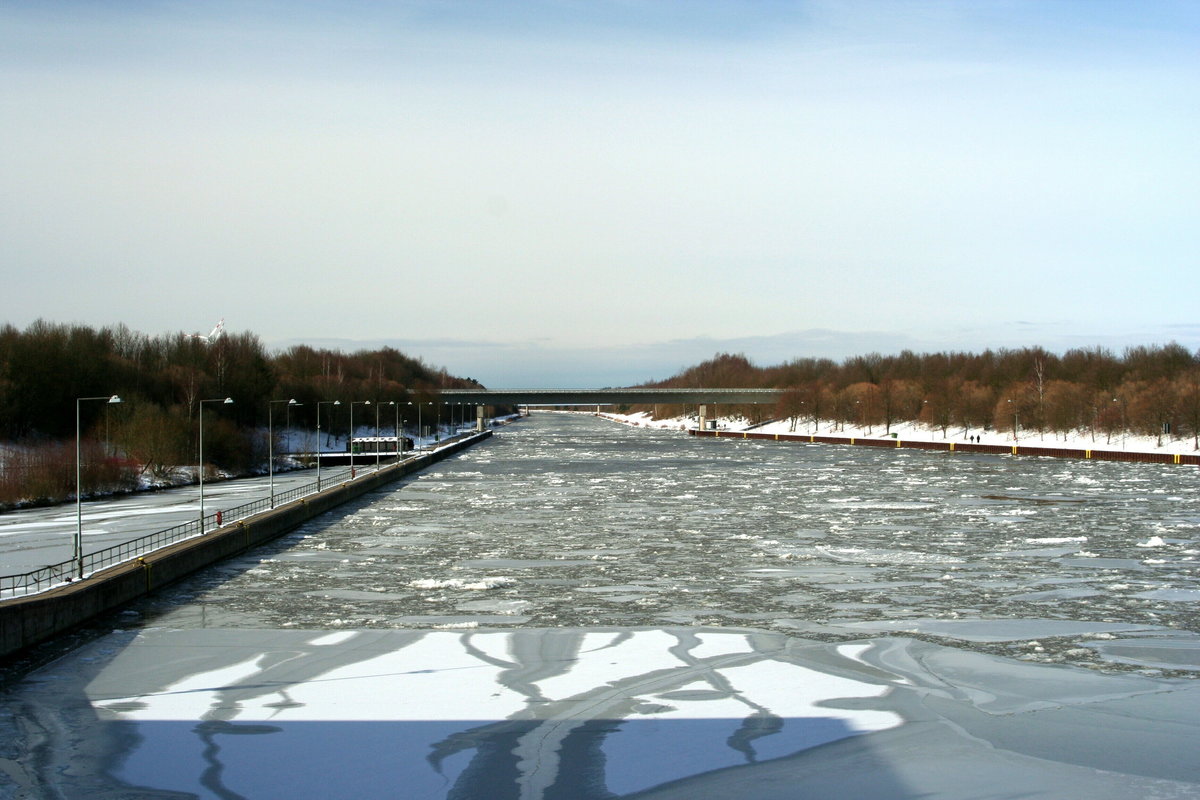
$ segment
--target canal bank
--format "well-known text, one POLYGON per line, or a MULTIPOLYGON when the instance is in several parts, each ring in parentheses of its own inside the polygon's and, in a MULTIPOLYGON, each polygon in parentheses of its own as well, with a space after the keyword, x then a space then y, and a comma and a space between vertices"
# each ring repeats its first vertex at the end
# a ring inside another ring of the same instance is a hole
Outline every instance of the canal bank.
POLYGON ((725 438, 864 446, 879 448, 910 448, 944 452, 1031 456, 1142 463, 1200 465, 1200 455, 1058 447, 1028 446, 1018 444, 1002 445, 967 442, 917 440, 906 440, 898 438, 842 437, 802 434, 722 430, 702 430, 693 428, 688 430, 689 435, 701 437, 725 438))
POLYGON ((111 611, 218 562, 275 539, 319 515, 442 460, 490 437, 493 431, 486 430, 417 457, 344 482, 330 488, 151 553, 94 574, 85 579, 32 596, 0 601, 0 658, 4 658, 67 631, 99 615, 111 611))

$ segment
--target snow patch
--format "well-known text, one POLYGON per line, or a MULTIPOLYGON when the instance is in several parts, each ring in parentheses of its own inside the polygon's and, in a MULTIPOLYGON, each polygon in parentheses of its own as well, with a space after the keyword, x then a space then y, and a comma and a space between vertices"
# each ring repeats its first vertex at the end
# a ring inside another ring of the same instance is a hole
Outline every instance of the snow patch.
POLYGON ((408 584, 411 588, 422 589, 453 589, 476 590, 490 590, 514 584, 516 580, 506 577, 489 577, 476 581, 466 581, 459 579, 438 580, 434 579, 421 579, 413 581, 408 584))
POLYGON ((1026 538, 1024 542, 1030 544, 1056 544, 1079 543, 1087 542, 1089 537, 1083 536, 1075 537, 1056 537, 1026 538))

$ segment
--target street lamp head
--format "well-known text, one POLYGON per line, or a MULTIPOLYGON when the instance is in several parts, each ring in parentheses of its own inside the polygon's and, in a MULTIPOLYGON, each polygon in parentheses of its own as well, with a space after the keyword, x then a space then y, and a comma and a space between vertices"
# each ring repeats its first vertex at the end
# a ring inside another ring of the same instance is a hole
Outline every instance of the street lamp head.
POLYGON ((118 404, 124 401, 117 395, 114 395, 109 398, 107 402, 110 404, 118 404))
POLYGON ((223 404, 233 404, 234 402, 231 397, 226 397, 223 401, 222 400, 223 404))

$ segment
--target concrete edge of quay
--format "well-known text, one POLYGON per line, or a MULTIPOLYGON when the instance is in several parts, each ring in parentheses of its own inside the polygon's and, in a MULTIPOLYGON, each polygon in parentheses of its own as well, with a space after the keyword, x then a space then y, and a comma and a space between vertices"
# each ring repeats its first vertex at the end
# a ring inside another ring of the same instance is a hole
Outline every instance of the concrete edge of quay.
POLYGON ((806 434, 758 433, 750 431, 724 431, 689 429, 689 435, 701 437, 759 440, 865 446, 880 448, 907 448, 946 452, 1068 458, 1125 462, 1200 465, 1200 455, 1118 451, 1108 450, 1027 446, 1018 444, 1006 445, 920 440, 904 440, 888 438, 836 437, 806 434))
POLYGON ((490 429, 424 454, 342 483, 206 533, 97 572, 87 578, 34 595, 0 601, 0 660, 68 631, 93 618, 189 576, 213 564, 277 538, 317 516, 394 481, 417 472, 492 436, 490 429))

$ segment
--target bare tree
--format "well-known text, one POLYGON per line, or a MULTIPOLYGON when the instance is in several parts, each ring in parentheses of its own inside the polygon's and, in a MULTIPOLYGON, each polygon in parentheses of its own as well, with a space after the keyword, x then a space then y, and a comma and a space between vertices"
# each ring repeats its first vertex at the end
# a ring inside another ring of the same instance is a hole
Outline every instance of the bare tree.
POLYGON ((1190 370, 1175 380, 1174 392, 1178 401, 1178 410, 1181 422, 1186 425, 1193 439, 1193 448, 1200 451, 1200 367, 1190 370))

